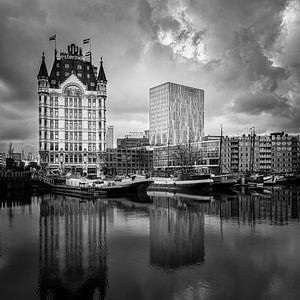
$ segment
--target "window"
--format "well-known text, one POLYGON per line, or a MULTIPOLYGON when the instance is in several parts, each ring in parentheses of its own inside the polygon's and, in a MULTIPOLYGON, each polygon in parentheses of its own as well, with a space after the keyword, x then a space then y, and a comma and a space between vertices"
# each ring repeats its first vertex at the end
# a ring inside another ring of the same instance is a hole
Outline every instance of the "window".
POLYGON ((74 101, 74 106, 77 107, 77 98, 75 98, 74 101))
POLYGON ((55 128, 58 128, 58 120, 55 120, 55 128))
POLYGON ((58 131, 56 131, 55 134, 55 138, 57 141, 58 137, 58 131))
POLYGON ((65 72, 65 75, 66 77, 69 76, 69 72, 65 72))
POLYGON ((53 140, 54 136, 52 130, 50 133, 50 139, 53 140))
POLYGON ((91 118, 91 111, 89 109, 88 114, 88 118, 91 118))
POLYGON ((55 143, 55 150, 58 151, 58 150, 59 146, 58 148, 58 143, 55 143))
POLYGON ((70 121, 70 129, 73 129, 73 123, 74 122, 70 121))
POLYGON ((88 121, 88 129, 91 129, 91 121, 88 121))
POLYGON ((82 66, 78 64, 77 67, 77 69, 81 70, 82 68, 82 66))
POLYGON ((71 131, 69 134, 70 140, 73 140, 73 133, 71 131))
POLYGON ((93 99, 93 107, 97 106, 96 105, 96 101, 97 100, 93 99))
POLYGON ((58 117, 58 109, 55 109, 55 117, 58 117))
MULTIPOLYGON (((73 144, 70 144, 70 151, 73 151, 73 144)), ((71 161, 70 160, 70 162, 71 162, 71 161)))
POLYGON ((58 97, 55 97, 55 106, 58 106, 58 97))
POLYGON ((68 151, 68 143, 65 143, 65 151, 68 151))
POLYGON ((87 78, 89 79, 90 78, 90 74, 87 74, 87 78))
POLYGON ((58 76, 59 78, 60 74, 59 72, 58 72, 56 72, 56 76, 58 76))
POLYGON ((65 139, 68 140, 68 132, 65 132, 65 139))
POLYGON ((83 99, 79 98, 79 107, 82 107, 82 100, 83 99))
POLYGON ((65 105, 67 108, 68 104, 68 98, 65 98, 65 105))
POLYGON ((54 151, 52 150, 54 150, 54 146, 53 143, 50 143, 50 150, 54 151))
POLYGON ((77 74, 80 79, 82 76, 82 75, 83 74, 79 73, 77 74))
POLYGON ((65 64, 65 68, 68 69, 69 68, 69 64, 65 64))
POLYGON ((73 99, 71 97, 69 100, 70 106, 73 106, 73 99))
POLYGON ((68 121, 65 121, 65 129, 68 129, 68 121))
POLYGON ((91 99, 88 99, 88 107, 91 107, 91 99))
POLYGON ((65 109, 65 117, 68 118, 68 109, 65 109))
POLYGON ((88 64, 87 66, 87 70, 90 70, 90 66, 88 64))
POLYGON ((50 100, 50 106, 53 106, 53 97, 51 95, 50 100))

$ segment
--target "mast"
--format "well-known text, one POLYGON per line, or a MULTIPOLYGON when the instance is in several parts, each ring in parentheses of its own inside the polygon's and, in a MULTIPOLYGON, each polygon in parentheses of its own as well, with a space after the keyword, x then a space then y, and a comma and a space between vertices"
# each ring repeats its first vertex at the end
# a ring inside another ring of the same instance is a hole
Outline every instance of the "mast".
POLYGON ((220 143, 219 156, 219 174, 223 173, 222 172, 222 149, 223 135, 223 131, 222 124, 220 124, 220 141, 219 145, 220 143))

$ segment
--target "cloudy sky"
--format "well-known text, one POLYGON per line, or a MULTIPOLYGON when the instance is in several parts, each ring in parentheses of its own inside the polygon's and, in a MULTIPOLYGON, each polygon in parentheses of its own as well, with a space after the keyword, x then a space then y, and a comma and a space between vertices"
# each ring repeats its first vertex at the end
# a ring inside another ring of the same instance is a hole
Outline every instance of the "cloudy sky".
POLYGON ((215 134, 219 132, 219 124, 223 124, 225 134, 248 133, 250 127, 255 126, 258 134, 282 129, 288 132, 300 132, 300 5, 298 0, 117 0, 0 0, 0 151, 7 151, 9 140, 13 142, 17 151, 24 147, 26 152, 32 148, 37 150, 37 84, 36 77, 41 61, 41 54, 45 50, 47 67, 49 72, 53 62, 53 44, 47 39, 56 32, 58 49, 64 49, 71 43, 82 44, 82 39, 91 37, 94 63, 103 56, 105 69, 108 80, 108 124, 115 125, 116 136, 121 136, 130 131, 141 131, 148 128, 148 92, 150 87, 169 81, 205 89, 205 134, 215 134))

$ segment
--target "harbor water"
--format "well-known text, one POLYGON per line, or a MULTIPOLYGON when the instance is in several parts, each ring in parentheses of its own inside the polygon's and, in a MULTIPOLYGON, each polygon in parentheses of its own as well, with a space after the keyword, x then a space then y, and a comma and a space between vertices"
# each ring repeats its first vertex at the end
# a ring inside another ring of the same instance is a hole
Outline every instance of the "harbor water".
POLYGON ((300 189, 276 188, 234 192, 224 194, 202 195, 175 194, 163 192, 151 192, 141 197, 128 197, 108 199, 87 200, 53 194, 33 195, 26 193, 0 195, 0 300, 25 299, 143 299, 151 300, 172 299, 300 299, 300 189))

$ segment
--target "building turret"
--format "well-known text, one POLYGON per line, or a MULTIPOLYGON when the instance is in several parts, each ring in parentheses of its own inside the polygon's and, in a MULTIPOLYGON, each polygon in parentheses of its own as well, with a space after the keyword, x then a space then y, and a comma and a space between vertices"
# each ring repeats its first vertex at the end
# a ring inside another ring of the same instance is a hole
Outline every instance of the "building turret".
POLYGON ((98 77, 98 82, 102 82, 106 84, 107 82, 107 81, 104 70, 103 65, 103 61, 101 56, 100 67, 98 77))
POLYGON ((47 68, 45 63, 45 59, 44 52, 43 52, 41 65, 39 71, 38 76, 37 74, 38 83, 38 87, 41 88, 45 88, 49 87, 49 78, 47 68))
POLYGON ((101 56, 100 66, 98 75, 97 80, 97 98, 100 105, 99 116, 99 131, 101 142, 99 146, 100 150, 98 158, 99 166, 104 165, 104 154, 106 150, 106 141, 105 143, 106 137, 106 87, 107 81, 103 66, 103 61, 101 56))
POLYGON ((47 68, 45 62, 45 57, 43 52, 41 65, 37 76, 38 82, 38 86, 39 108, 39 146, 40 162, 43 169, 45 169, 48 164, 49 160, 48 146, 47 139, 49 138, 48 131, 48 116, 49 112, 47 108, 48 101, 49 97, 49 78, 47 68))

